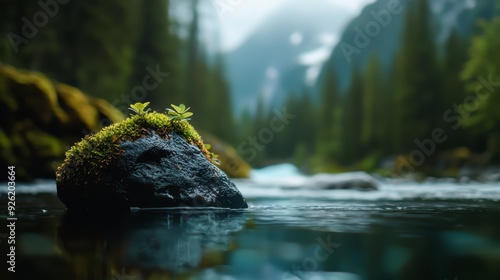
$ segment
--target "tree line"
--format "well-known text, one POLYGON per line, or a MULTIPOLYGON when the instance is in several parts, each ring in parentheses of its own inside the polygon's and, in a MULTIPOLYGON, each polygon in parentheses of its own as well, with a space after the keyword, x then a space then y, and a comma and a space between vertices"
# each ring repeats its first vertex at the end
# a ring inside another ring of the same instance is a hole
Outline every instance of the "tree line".
MULTIPOLYGON (((455 30, 451 31, 445 43, 441 46, 435 42, 431 29, 432 18, 428 1, 422 0, 413 2, 406 13, 399 50, 394 55, 393 63, 388 71, 384 71, 377 53, 372 53, 366 67, 354 66, 347 90, 341 90, 337 76, 331 64, 325 65, 319 100, 307 91, 302 93, 290 93, 285 105, 291 112, 299 115, 282 133, 276 134, 274 141, 268 144, 256 162, 262 164, 284 159, 291 160, 311 171, 323 171, 355 169, 376 170, 387 157, 393 162, 399 154, 416 169, 422 165, 435 164, 443 153, 464 147, 472 153, 482 153, 491 161, 500 161, 500 117, 498 107, 500 95, 500 57, 495 49, 500 43, 500 16, 489 22, 480 21, 478 30, 472 38, 459 35, 455 30)), ((258 111, 254 129, 248 133, 257 135, 263 119, 270 118, 258 111)))
POLYGON ((224 71, 222 56, 207 53, 200 39, 198 0, 182 1, 157 0, 153 1, 139 0, 120 1, 116 0, 106 1, 29 0, 25 1, 5 1, 0 12, 0 27, 2 41, 0 45, 0 62, 18 67, 42 72, 52 79, 78 87, 88 94, 106 99, 125 112, 130 103, 150 101, 154 109, 163 110, 171 104, 186 103, 195 113, 193 123, 197 128, 209 131, 229 141, 233 138, 234 122, 230 105, 230 94, 224 71), (181 23, 174 17, 170 15, 174 5, 182 5, 190 11, 191 21, 186 24, 181 23), (180 30, 188 30, 182 36, 180 30))

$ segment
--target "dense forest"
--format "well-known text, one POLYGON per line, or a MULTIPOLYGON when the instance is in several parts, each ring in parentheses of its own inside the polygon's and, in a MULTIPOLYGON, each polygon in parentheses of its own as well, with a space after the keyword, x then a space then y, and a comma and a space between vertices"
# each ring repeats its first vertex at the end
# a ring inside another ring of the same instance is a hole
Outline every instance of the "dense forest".
MULTIPOLYGON (((399 50, 394 55, 393 64, 384 72, 377 52, 371 53, 365 68, 354 60, 353 72, 345 91, 340 87, 338 76, 333 66, 338 61, 331 61, 324 68, 319 101, 309 92, 290 93, 286 105, 289 111, 299 115, 284 132, 276 135, 276 140, 269 144, 262 153, 261 160, 283 158, 294 160, 296 164, 312 171, 324 171, 358 169, 374 171, 381 168, 394 169, 399 173, 421 171, 430 174, 456 175, 458 168, 464 164, 482 165, 488 162, 497 162, 500 158, 500 116, 498 111, 500 76, 500 57, 496 48, 500 45, 499 16, 491 20, 480 20, 471 36, 462 36, 453 29, 442 46, 436 44, 432 31, 429 1, 412 1, 404 16, 404 23, 399 50)), ((268 120, 258 111, 253 133, 257 135, 263 124, 261 119, 268 120)))
POLYGON ((500 111, 496 109, 499 103, 500 57, 497 48, 500 44, 500 17, 480 21, 469 37, 455 31, 450 32, 443 46, 437 44, 432 33, 432 19, 428 0, 411 1, 410 8, 405 10, 401 42, 389 70, 383 68, 378 52, 370 52, 367 66, 354 60, 348 86, 343 88, 334 66, 337 61, 331 60, 324 66, 319 90, 312 89, 301 92, 290 92, 283 108, 271 110, 261 99, 255 111, 234 112, 231 106, 231 91, 226 78, 223 53, 208 53, 201 38, 199 0, 175 1, 176 5, 183 5, 190 14, 189 23, 182 23, 172 16, 173 0, 144 1, 28 1, 3 3, 0 19, 2 42, 0 46, 0 62, 23 68, 40 71, 53 79, 73 85, 92 95, 104 98, 124 112, 130 103, 149 100, 154 109, 162 110, 171 104, 186 103, 195 114, 192 122, 199 129, 208 131, 233 144, 244 158, 255 166, 291 160, 308 171, 334 171, 354 169, 373 170, 393 167, 384 163, 395 163, 400 172, 419 170, 429 165, 442 167, 442 171, 457 165, 459 160, 490 162, 500 160, 500 111), (276 110, 296 115, 283 129, 266 136, 270 122, 277 114, 276 110), (253 138, 258 142, 251 146, 247 140, 253 138))
POLYGON ((21 68, 39 71, 56 80, 78 87, 88 94, 106 99, 126 114, 130 103, 149 101, 154 109, 163 110, 171 104, 187 103, 197 115, 192 122, 200 129, 209 131, 226 140, 232 141, 234 126, 230 102, 229 89, 226 82, 222 57, 214 54, 209 57, 200 40, 198 2, 197 0, 179 2, 191 11, 191 21, 185 27, 169 16, 172 4, 167 0, 145 1, 31 1, 8 1, 2 4, 0 23, 2 42, 0 46, 0 62, 21 68), (187 36, 180 36, 180 29, 187 30, 187 36))

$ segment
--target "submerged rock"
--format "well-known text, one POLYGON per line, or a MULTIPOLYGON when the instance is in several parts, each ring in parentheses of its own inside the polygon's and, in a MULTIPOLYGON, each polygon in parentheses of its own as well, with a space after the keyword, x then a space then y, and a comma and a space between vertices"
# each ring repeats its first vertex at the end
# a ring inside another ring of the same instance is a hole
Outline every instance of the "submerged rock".
POLYGON ((168 116, 158 113, 151 113, 143 115, 137 115, 103 129, 95 135, 86 138, 69 150, 66 159, 57 172, 57 188, 59 197, 69 210, 104 209, 121 209, 133 207, 179 207, 188 206, 201 207, 246 208, 247 204, 241 194, 225 174, 211 162, 212 158, 195 130, 185 121, 171 121, 168 116))

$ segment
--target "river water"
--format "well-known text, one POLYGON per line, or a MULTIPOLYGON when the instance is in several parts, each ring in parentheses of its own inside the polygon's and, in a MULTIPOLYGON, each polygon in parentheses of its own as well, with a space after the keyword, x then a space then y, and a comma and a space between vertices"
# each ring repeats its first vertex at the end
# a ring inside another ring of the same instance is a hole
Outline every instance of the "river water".
MULTIPOLYGON (((236 211, 217 209, 133 209, 128 215, 109 217, 104 213, 86 217, 68 215, 57 197, 54 181, 40 181, 32 185, 18 185, 16 196, 16 273, 8 272, 6 262, 2 261, 1 279, 95 279, 124 280, 161 279, 332 279, 350 280, 371 279, 500 279, 500 183, 460 183, 445 181, 414 183, 383 180, 378 191, 326 190, 299 188, 286 188, 268 181, 237 180, 236 184, 248 201, 250 209, 236 211)), ((2 225, 0 249, 3 260, 8 252, 6 227, 2 225)), ((6 223, 7 215, 3 208, 0 217, 6 223)), ((4 191, 0 197, 6 201, 4 191)))

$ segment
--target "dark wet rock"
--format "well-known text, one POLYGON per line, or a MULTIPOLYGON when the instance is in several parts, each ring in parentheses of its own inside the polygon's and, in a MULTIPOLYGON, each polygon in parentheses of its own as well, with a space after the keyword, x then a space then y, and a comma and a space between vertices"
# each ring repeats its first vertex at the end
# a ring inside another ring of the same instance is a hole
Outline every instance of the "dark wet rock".
MULTIPOLYGON (((153 132, 152 134, 134 141, 126 141, 119 144, 124 153, 116 159, 112 161, 107 168, 101 171, 98 179, 93 182, 80 185, 74 185, 79 181, 60 179, 57 183, 59 197, 66 205, 70 209, 108 208, 115 209, 134 207, 181 207, 185 206, 198 207, 244 208, 248 207, 243 197, 224 172, 210 162, 197 146, 190 144, 181 136, 174 132, 164 139, 153 132)), ((65 168, 71 168, 70 164, 65 168)))
POLYGON ((353 189, 367 191, 374 190, 378 190, 379 182, 375 178, 368 174, 364 172, 347 172, 349 173, 331 174, 318 174, 313 176, 308 179, 306 183, 308 187, 312 188, 325 189, 353 189))

